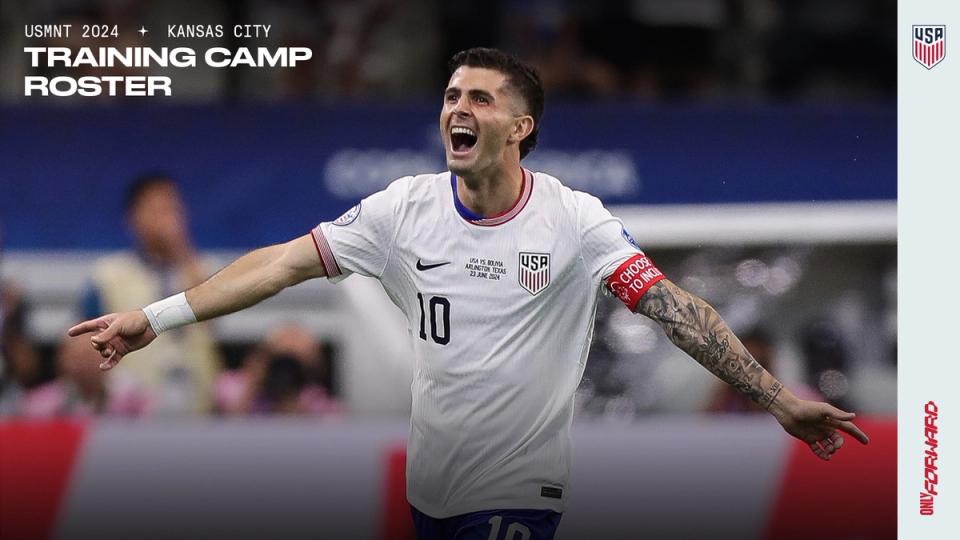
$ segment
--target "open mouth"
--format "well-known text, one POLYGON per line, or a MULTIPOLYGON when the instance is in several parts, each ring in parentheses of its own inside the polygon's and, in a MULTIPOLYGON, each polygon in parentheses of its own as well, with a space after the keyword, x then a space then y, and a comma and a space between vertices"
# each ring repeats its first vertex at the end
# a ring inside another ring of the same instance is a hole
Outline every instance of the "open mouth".
POLYGON ((452 150, 457 153, 465 153, 471 150, 477 142, 478 138, 475 132, 469 128, 457 126, 452 128, 450 138, 452 150))

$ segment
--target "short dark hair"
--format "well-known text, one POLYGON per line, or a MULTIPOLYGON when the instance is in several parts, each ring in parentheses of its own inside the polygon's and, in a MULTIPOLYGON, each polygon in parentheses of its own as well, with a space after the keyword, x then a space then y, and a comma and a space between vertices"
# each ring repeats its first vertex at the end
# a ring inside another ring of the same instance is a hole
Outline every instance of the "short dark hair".
POLYGON ((540 123, 544 108, 544 92, 542 82, 536 69, 520 60, 515 56, 496 49, 479 47, 469 49, 456 53, 450 60, 448 65, 451 76, 460 66, 485 68, 498 71, 507 76, 507 82, 518 92, 525 103, 528 113, 534 118, 534 126, 532 132, 520 142, 519 148, 521 160, 536 147, 540 127, 540 123))
POLYGON ((136 177, 128 187, 126 192, 124 208, 127 214, 130 214, 139 203, 147 191, 156 186, 161 185, 167 185, 176 186, 170 175, 163 172, 150 172, 136 177))

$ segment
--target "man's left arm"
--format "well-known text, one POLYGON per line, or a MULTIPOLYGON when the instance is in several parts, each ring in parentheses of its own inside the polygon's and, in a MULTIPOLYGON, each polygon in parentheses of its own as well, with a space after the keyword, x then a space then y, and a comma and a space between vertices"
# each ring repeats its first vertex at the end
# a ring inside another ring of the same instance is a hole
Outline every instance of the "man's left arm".
POLYGON ((788 433, 805 442, 818 457, 827 461, 844 443, 840 431, 851 435, 865 445, 869 439, 851 420, 856 416, 825 403, 802 400, 795 396, 755 360, 714 309, 702 299, 682 289, 665 278, 653 283, 636 304, 635 311, 652 319, 663 329, 669 340, 718 377, 734 387, 772 414, 788 433))

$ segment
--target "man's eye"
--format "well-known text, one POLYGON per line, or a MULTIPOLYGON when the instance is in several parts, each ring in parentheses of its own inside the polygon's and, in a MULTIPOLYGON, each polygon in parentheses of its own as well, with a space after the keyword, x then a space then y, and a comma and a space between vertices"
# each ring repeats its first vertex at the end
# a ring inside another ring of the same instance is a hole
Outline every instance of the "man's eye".
POLYGON ((482 96, 478 96, 477 98, 476 96, 476 101, 482 104, 487 104, 490 102, 489 101, 486 97, 482 96))
POLYGON ((446 97, 447 102, 451 102, 452 103, 457 101, 458 97, 454 94, 448 94, 446 97))

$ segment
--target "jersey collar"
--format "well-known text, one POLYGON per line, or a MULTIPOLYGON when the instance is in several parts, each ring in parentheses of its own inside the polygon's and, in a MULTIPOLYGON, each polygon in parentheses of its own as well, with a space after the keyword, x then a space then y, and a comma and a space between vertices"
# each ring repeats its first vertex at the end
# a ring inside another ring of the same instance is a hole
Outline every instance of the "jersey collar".
POLYGON ((533 173, 521 167, 522 178, 521 192, 514 204, 508 209, 494 216, 488 217, 481 216, 471 211, 459 200, 457 186, 456 175, 451 172, 451 182, 454 205, 459 215, 467 221, 475 225, 482 226, 493 226, 500 225, 509 221, 521 212, 529 200, 532 191, 533 179, 533 173))

